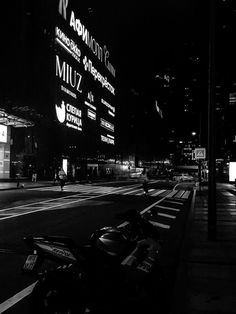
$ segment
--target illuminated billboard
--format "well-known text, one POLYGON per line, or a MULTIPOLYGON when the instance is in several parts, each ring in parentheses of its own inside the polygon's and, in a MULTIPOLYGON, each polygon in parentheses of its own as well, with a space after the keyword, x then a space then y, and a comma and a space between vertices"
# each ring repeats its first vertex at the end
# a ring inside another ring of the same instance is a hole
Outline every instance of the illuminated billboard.
POLYGON ((115 83, 116 71, 111 61, 110 54, 106 45, 101 44, 90 31, 88 27, 72 6, 72 1, 63 1, 59 0, 57 25, 55 25, 55 85, 55 100, 54 107, 55 117, 58 124, 77 139, 77 143, 86 143, 97 149, 100 147, 113 147, 115 144, 115 117, 116 113, 115 106, 116 92, 115 83))
POLYGON ((235 182, 236 176, 236 162, 230 162, 229 165, 229 181, 231 182, 235 182))
POLYGON ((7 126, 3 125, 0 124, 0 142, 5 143, 7 143, 7 126))

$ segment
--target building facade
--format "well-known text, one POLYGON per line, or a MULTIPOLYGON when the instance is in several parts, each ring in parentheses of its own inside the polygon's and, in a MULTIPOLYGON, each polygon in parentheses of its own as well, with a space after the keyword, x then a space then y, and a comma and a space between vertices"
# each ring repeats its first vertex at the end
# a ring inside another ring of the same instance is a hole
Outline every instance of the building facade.
POLYGON ((94 176, 111 173, 112 164, 115 164, 117 91, 116 86, 116 69, 112 61, 112 54, 96 26, 99 22, 97 17, 93 20, 85 6, 81 7, 73 0, 34 1, 22 0, 11 2, 6 9, 7 23, 4 28, 3 40, 5 44, 3 53, 4 65, 0 109, 0 180, 18 175, 29 177, 33 171, 37 171, 40 178, 53 177, 58 168, 62 166, 71 178, 76 179, 89 175, 94 176), (12 19, 16 22, 17 28, 11 24, 12 19))

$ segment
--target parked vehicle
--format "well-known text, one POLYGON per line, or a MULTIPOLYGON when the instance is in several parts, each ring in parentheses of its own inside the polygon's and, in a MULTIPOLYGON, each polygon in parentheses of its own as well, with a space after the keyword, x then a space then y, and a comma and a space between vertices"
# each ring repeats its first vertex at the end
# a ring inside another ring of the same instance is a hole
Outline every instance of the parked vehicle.
POLYGON ((157 228, 144 218, 135 210, 130 210, 118 216, 128 222, 119 228, 113 227, 105 227, 95 231, 91 236, 88 245, 82 246, 77 246, 72 239, 64 237, 52 236, 26 237, 23 239, 32 251, 27 258, 23 267, 23 270, 36 274, 38 279, 30 298, 30 307, 31 313, 37 314, 76 313, 108 313, 105 308, 108 303, 112 304, 122 302, 123 297, 140 293, 143 289, 148 278, 152 273, 154 269, 158 267, 158 260, 160 247, 159 234, 157 228))
POLYGON ((194 181, 194 177, 193 176, 186 173, 174 173, 173 178, 173 180, 178 182, 189 181, 194 181))

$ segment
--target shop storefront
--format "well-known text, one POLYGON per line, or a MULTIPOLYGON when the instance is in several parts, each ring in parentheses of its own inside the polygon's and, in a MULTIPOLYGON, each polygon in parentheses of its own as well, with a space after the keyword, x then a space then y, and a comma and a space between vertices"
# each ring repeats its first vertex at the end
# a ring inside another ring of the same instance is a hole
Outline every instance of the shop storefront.
POLYGON ((14 147, 18 143, 13 140, 12 133, 12 129, 16 131, 22 128, 29 128, 34 125, 31 121, 18 117, 9 113, 2 109, 0 109, 0 179, 9 179, 10 177, 14 177, 18 173, 22 173, 22 162, 26 153, 25 147, 21 150, 20 154, 14 154, 14 147))

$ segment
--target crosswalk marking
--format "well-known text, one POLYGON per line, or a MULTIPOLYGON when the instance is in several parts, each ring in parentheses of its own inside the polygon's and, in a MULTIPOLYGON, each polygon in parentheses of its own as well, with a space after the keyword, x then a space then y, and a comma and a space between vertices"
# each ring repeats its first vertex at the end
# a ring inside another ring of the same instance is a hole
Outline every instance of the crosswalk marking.
POLYGON ((235 194, 232 193, 227 191, 222 191, 221 193, 225 196, 235 197, 235 194))
POLYGON ((184 190, 179 190, 174 196, 174 198, 181 198, 185 192, 184 190))
POLYGON ((182 201, 178 201, 180 200, 176 201, 172 199, 169 199, 168 197, 168 202, 170 202, 172 204, 182 205, 180 206, 184 205, 184 202, 182 201))
POLYGON ((180 210, 180 209, 167 206, 159 205, 154 206, 158 208, 166 209, 179 212, 180 210))
POLYGON ((185 191, 183 195, 182 196, 183 199, 187 199, 189 196, 191 192, 189 191, 185 191))
MULTIPOLYGON (((112 193, 122 195, 135 195, 140 196, 144 194, 142 189, 140 185, 132 186, 113 187, 93 185, 89 184, 75 184, 73 185, 66 185, 64 188, 64 192, 72 192, 83 194, 89 194, 94 193, 92 194, 108 193, 112 193)), ((176 190, 158 189, 150 188, 148 192, 149 196, 153 197, 160 196, 164 196, 168 194, 168 197, 173 198, 182 198, 186 199, 189 197, 190 191, 180 190, 176 190)), ((60 191, 60 186, 55 186, 43 187, 33 188, 29 190, 48 191, 56 192, 60 191)))
POLYGON ((166 217, 167 218, 174 219, 177 217, 175 216, 163 213, 157 213, 158 216, 166 217))
MULTIPOLYGON (((76 194, 68 194, 63 192, 60 197, 45 200, 27 204, 7 208, 0 210, 0 221, 11 217, 15 217, 40 211, 53 210, 64 207, 67 205, 74 204, 78 202, 84 201, 107 195, 112 194, 142 197, 144 193, 142 188, 138 185, 116 187, 106 186, 88 185, 77 184, 73 185, 69 185, 65 186, 65 192, 70 192, 76 194)), ((190 191, 179 190, 175 190, 159 189, 149 188, 148 198, 158 196, 167 201, 170 200, 169 204, 173 204, 171 206, 167 206, 155 205, 158 209, 169 210, 177 212, 181 210, 174 207, 174 204, 183 205, 183 203, 181 203, 179 198, 178 201, 174 201, 176 195, 181 195, 181 197, 184 197, 183 202, 190 195, 190 191)), ((51 186, 49 187, 39 187, 30 190, 49 191, 60 191, 60 186, 51 186)), ((166 213, 160 213, 157 215, 172 219, 175 217, 166 213)))
POLYGON ((168 196, 169 197, 173 197, 174 195, 178 193, 178 190, 173 190, 173 192, 172 190, 168 196))
POLYGON ((165 189, 160 189, 162 190, 156 190, 158 191, 152 194, 153 196, 157 196, 166 191, 165 189))
MULTIPOLYGON (((136 186, 129 187, 131 186, 121 187, 108 187, 100 186, 88 185, 77 184, 73 185, 68 185, 64 187, 64 192, 74 192, 82 194, 89 194, 112 193, 122 195, 136 195, 138 196, 143 195, 143 190, 144 189, 140 188, 140 185, 135 187, 136 186)), ((162 189, 158 189, 150 188, 148 195, 154 197, 160 195, 165 192, 168 193, 172 191, 170 190, 162 189)), ((56 192, 60 191, 60 186, 52 186, 48 187, 41 187, 30 189, 28 190, 49 191, 56 192)), ((176 190, 175 192, 170 195, 177 193, 177 191, 176 190)), ((75 196, 70 196, 73 197, 75 196)))
POLYGON ((155 226, 166 229, 170 229, 170 225, 165 224, 150 220, 149 221, 150 223, 155 226))

